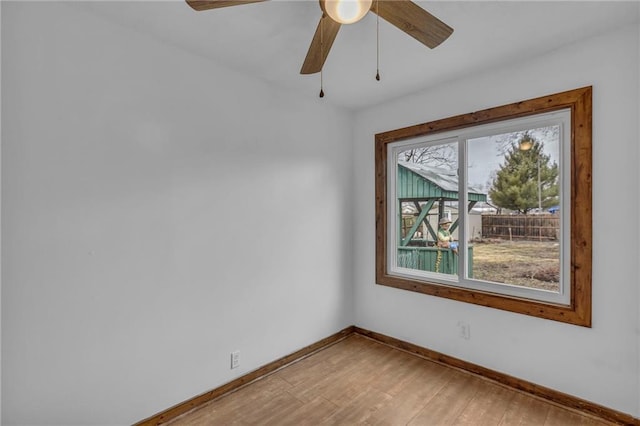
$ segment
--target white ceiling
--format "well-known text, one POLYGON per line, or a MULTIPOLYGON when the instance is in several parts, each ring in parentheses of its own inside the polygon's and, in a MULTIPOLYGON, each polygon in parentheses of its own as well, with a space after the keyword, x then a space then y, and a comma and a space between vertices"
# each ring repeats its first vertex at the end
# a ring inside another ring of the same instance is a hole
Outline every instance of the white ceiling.
MULTIPOLYGON (((523 60, 577 40, 638 21, 640 5, 637 1, 618 2, 546 1, 474 1, 466 2, 416 0, 420 6, 454 28, 452 36, 433 51, 381 19, 380 24, 380 82, 375 81, 376 67, 376 15, 370 13, 359 23, 342 26, 324 67, 324 101, 350 108, 359 108, 378 103, 472 73, 523 60)), ((277 0, 199 12, 193 11, 183 0, 161 1, 143 1, 73 2, 72 7, 78 7, 211 59, 232 69, 264 80, 277 87, 301 92, 313 98, 319 94, 320 75, 299 75, 300 69, 321 14, 317 0, 277 0)))

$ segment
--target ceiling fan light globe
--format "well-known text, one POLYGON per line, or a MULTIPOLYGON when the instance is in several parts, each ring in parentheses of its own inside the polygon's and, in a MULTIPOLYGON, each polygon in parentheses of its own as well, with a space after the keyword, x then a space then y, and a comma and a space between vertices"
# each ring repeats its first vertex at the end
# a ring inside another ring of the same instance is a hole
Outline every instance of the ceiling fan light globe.
POLYGON ((372 6, 372 0, 323 0, 324 11, 330 16, 328 17, 341 24, 349 24, 357 22, 363 18, 372 6))
POLYGON ((531 139, 522 139, 519 144, 519 149, 522 151, 528 151, 532 148, 533 144, 533 140, 531 139))

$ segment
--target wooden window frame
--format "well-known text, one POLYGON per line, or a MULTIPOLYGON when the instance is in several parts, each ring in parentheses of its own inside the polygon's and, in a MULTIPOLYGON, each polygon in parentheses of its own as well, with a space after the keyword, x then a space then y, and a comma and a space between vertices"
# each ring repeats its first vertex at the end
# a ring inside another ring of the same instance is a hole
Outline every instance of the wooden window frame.
POLYGON ((592 86, 568 91, 412 126, 375 134, 376 256, 376 283, 387 286, 533 316, 591 328, 592 320, 592 113, 592 86), (570 301, 567 305, 550 303, 419 280, 389 274, 387 262, 387 229, 389 225, 387 198, 387 145, 394 142, 474 126, 555 111, 566 109, 571 110, 570 167, 571 184, 570 205, 570 275, 569 279, 570 301))

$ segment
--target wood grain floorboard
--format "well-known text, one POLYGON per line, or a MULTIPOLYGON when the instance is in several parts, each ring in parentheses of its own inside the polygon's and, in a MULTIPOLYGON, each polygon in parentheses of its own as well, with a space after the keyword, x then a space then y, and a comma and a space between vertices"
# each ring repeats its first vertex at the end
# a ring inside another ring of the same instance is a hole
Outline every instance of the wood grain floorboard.
POLYGON ((504 387, 490 383, 484 383, 460 415, 456 420, 456 424, 462 425, 487 426, 499 424, 505 413, 511 401, 515 396, 514 392, 509 390, 504 387))
POLYGON ((323 398, 318 398, 291 412, 280 412, 281 416, 278 421, 272 424, 279 426, 311 426, 320 425, 338 411, 339 407, 335 404, 323 398))
POLYGON ((407 424, 413 426, 418 426, 430 424, 437 422, 440 424, 453 424, 470 402, 479 390, 482 383, 480 379, 464 373, 454 372, 453 376, 437 394, 432 397, 429 401, 413 419, 407 424))
POLYGON ((399 390, 394 387, 393 399, 378 410, 368 423, 375 425, 405 425, 419 413, 422 409, 452 378, 456 373, 450 369, 444 369, 437 365, 429 362, 426 363, 422 362, 423 365, 416 368, 416 375, 410 380, 403 382, 404 386, 399 390))
POLYGON ((537 426, 544 425, 549 411, 552 406, 548 403, 542 401, 534 397, 516 392, 513 398, 508 405, 502 418, 499 423, 500 426, 516 425, 519 426, 537 426))
POLYGON ((453 369, 385 345, 360 335, 354 334, 343 340, 231 393, 206 404, 169 422, 171 426, 228 425, 293 426, 306 425, 358 425, 397 426, 483 425, 562 426, 585 425, 593 426, 610 425, 610 423, 566 409, 540 399, 480 378, 472 374, 453 369))
POLYGON ((369 424, 369 420, 373 414, 392 398, 390 395, 372 388, 366 388, 359 393, 356 397, 351 399, 346 403, 334 414, 325 421, 325 423, 339 425, 369 424))
POLYGON ((544 426, 581 425, 596 426, 608 425, 609 423, 600 420, 585 416, 579 414, 559 407, 554 406, 550 408, 544 426))

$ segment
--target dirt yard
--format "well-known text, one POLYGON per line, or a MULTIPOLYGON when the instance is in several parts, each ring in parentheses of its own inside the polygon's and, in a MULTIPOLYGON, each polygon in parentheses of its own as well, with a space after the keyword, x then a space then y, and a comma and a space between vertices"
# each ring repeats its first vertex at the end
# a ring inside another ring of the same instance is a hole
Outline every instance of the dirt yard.
POLYGON ((502 283, 506 283, 547 290, 558 291, 559 287, 559 242, 551 242, 489 240, 488 240, 473 243, 473 270, 474 278, 502 283))

